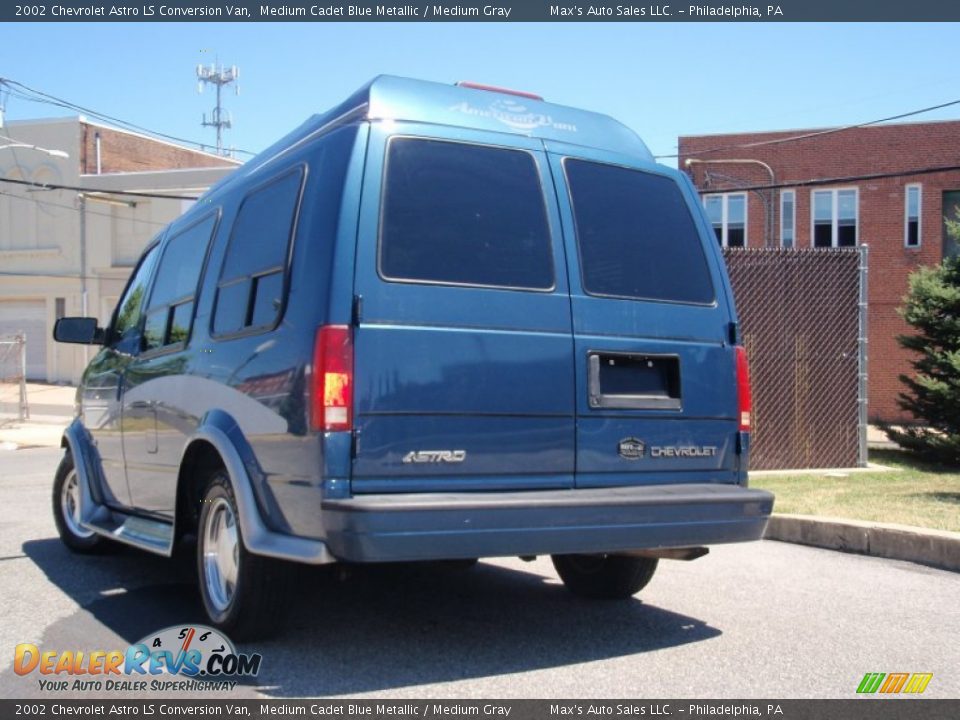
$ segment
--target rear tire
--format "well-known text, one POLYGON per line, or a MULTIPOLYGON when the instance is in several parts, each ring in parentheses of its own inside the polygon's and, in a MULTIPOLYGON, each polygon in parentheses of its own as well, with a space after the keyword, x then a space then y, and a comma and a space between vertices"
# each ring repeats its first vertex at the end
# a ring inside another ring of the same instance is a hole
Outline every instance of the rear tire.
POLYGON ((110 548, 110 542, 94 532, 83 527, 80 522, 80 500, 81 492, 78 474, 73 461, 71 453, 67 450, 56 472, 53 487, 52 506, 55 523, 61 540, 71 551, 82 554, 95 554, 110 548))
POLYGON ((249 553, 244 546, 235 496, 227 474, 222 468, 211 473, 203 493, 197 533, 197 563, 200 592, 204 609, 212 624, 228 633, 235 640, 261 639, 274 635, 281 627, 289 588, 290 568, 278 561, 249 553))
POLYGON ((592 599, 627 599, 641 590, 651 581, 658 564, 658 559, 605 554, 593 555, 553 555, 552 559, 554 566, 567 589, 579 596, 592 599))

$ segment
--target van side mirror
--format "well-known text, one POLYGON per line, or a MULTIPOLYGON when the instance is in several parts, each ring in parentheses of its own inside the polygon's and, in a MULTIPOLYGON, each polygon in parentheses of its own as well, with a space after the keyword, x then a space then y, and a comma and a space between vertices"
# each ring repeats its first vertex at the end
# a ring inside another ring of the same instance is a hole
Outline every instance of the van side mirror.
POLYGON ((103 344, 105 334, 103 329, 98 327, 96 319, 83 317, 65 317, 57 320, 54 328, 53 337, 58 342, 93 345, 94 344, 103 344))

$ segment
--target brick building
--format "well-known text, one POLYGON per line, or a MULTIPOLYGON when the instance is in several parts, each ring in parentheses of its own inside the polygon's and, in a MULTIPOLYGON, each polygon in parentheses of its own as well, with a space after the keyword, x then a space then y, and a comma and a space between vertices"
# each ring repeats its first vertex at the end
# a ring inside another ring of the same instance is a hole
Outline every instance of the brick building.
POLYGON ((56 318, 66 315, 89 315, 106 323, 137 259, 150 239, 191 204, 191 200, 240 165, 234 160, 73 117, 9 122, 0 129, 0 335, 25 335, 27 373, 29 379, 76 382, 85 365, 90 349, 54 343, 50 333, 56 318), (71 186, 82 191, 25 185, 21 182, 71 186), (150 193, 151 197, 123 195, 125 191, 150 193))
POLYGON ((910 371, 908 356, 896 343, 896 336, 910 331, 896 311, 907 290, 907 276, 920 265, 937 265, 946 254, 957 254, 960 249, 945 233, 944 215, 952 216, 960 206, 960 121, 877 125, 847 129, 808 130, 679 137, 679 167, 686 169, 701 195, 720 242, 725 246, 820 248, 869 245, 869 418, 904 419, 895 400, 902 388, 897 375, 910 371))

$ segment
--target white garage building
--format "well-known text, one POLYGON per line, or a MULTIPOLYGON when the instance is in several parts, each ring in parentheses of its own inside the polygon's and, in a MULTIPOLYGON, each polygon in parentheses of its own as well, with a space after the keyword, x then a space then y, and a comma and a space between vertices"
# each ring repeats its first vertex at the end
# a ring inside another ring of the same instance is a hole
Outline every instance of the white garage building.
POLYGON ((0 128, 0 336, 26 335, 27 379, 54 382, 77 382, 90 352, 87 348, 54 344, 51 335, 55 319, 67 315, 90 315, 106 322, 143 247, 164 225, 180 214, 191 201, 166 197, 146 198, 118 195, 114 191, 138 191, 164 196, 195 197, 237 167, 237 161, 75 118, 11 122, 0 128), (11 181, 72 186, 83 190, 50 189, 11 181))

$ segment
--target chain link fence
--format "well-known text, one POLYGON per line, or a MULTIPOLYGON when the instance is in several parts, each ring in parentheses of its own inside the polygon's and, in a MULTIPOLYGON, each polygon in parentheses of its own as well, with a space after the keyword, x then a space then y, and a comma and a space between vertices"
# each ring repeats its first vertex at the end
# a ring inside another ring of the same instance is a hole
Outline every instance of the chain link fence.
POLYGON ((735 297, 742 335, 750 360, 753 406, 750 468, 754 470, 866 466, 867 290, 867 247, 820 250, 775 249, 724 249, 735 297))
POLYGON ((29 411, 26 390, 26 338, 20 334, 15 336, 0 336, 0 426, 15 421, 23 421, 29 418, 29 411))

